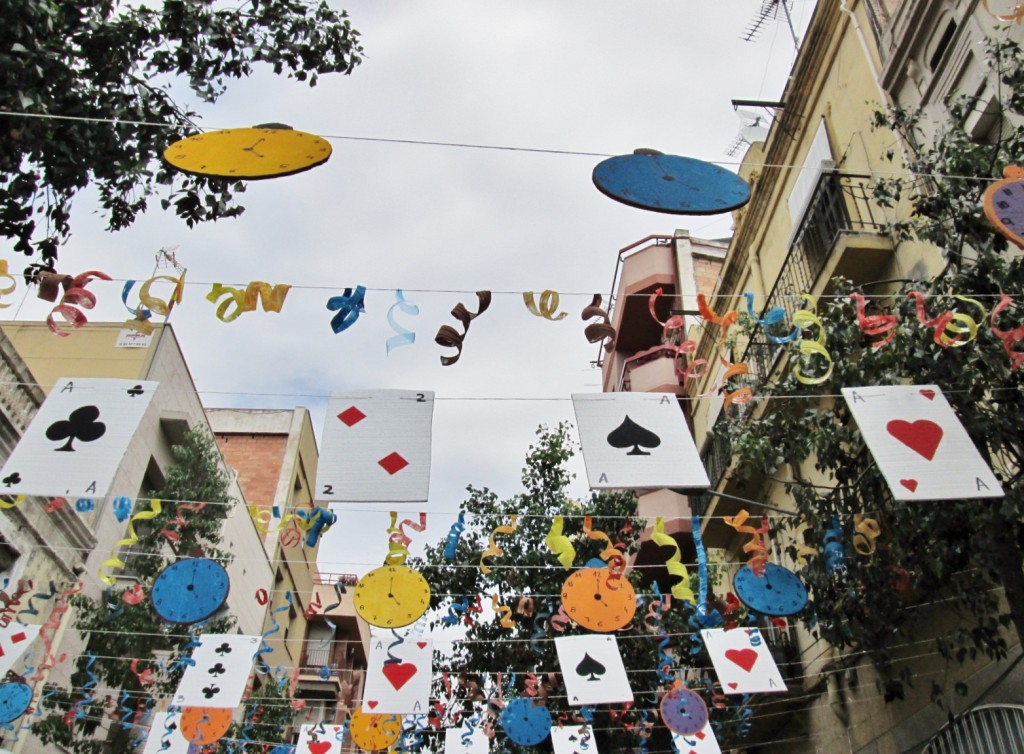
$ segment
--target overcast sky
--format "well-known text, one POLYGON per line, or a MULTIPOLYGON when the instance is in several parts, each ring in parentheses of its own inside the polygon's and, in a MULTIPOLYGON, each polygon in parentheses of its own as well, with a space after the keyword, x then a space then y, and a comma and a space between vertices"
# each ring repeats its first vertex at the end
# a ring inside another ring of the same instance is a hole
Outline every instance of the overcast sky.
MULTIPOLYGON (((61 273, 100 269, 119 281, 151 276, 155 251, 173 245, 191 284, 171 320, 207 407, 309 407, 319 436, 328 394, 361 387, 435 390, 434 457, 430 502, 399 509, 429 511, 431 542, 445 536, 466 485, 488 486, 505 497, 519 490, 519 473, 538 424, 572 420, 571 392, 600 391, 600 373, 589 365, 599 350, 586 342, 579 313, 594 292, 609 293, 618 250, 646 236, 685 228, 700 238, 729 236, 731 218, 666 216, 616 204, 592 187, 591 170, 602 157, 335 139, 329 163, 300 175, 249 184, 243 217, 191 230, 157 205, 131 229, 110 235, 86 198, 75 207, 73 239, 60 253, 61 273), (250 312, 229 325, 218 321, 205 297, 212 282, 243 284, 253 279, 294 285, 281 314, 250 312), (472 324, 460 363, 442 368, 434 335, 459 300, 475 311, 477 289, 493 290, 492 308, 472 324), (367 286, 366 311, 353 328, 335 336, 325 300, 355 284, 367 286), (400 317, 416 334, 416 344, 386 354, 387 313, 398 287, 421 309, 418 317, 400 317), (521 291, 559 290, 568 317, 555 323, 531 316, 523 305, 521 291)), ((439 0, 418 3, 389 0, 331 1, 347 10, 363 37, 366 59, 351 76, 323 77, 315 88, 263 72, 236 84, 213 106, 197 106, 206 130, 279 121, 319 135, 443 142, 617 155, 643 146, 735 167, 739 157, 724 154, 741 126, 729 100, 779 98, 795 54, 785 23, 770 21, 754 43, 739 38, 761 7, 761 0, 610 2, 606 0, 439 0)), ((320 557, 322 570, 362 573, 381 563, 386 551, 387 506, 338 506, 343 522, 327 535, 320 557), (352 527, 369 527, 356 542, 352 527)), ((120 283, 93 283, 99 301, 91 320, 123 320, 120 283)), ((48 309, 33 293, 17 310, 19 319, 44 319, 48 309)), ((795 0, 792 13, 799 34, 811 16, 813 0, 795 0)), ((576 493, 587 493, 581 461, 576 493)), ((8 253, 15 270, 23 261, 8 253)))

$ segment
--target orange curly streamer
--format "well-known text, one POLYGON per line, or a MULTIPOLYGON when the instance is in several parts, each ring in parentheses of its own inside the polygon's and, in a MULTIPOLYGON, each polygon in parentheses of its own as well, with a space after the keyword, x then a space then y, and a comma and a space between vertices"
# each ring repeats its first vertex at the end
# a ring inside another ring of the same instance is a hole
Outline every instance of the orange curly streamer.
POLYGON ((499 616, 500 624, 503 628, 514 628, 517 623, 512 617, 512 608, 501 603, 498 595, 492 595, 492 607, 499 616))
POLYGON ((745 524, 750 515, 746 509, 742 509, 735 517, 724 517, 724 522, 740 533, 748 533, 752 535, 752 539, 743 546, 743 552, 753 553, 748 564, 752 571, 758 576, 764 575, 768 559, 768 552, 763 536, 769 532, 769 525, 767 517, 763 518, 761 527, 757 528, 745 524))
POLYGON ((480 569, 483 574, 487 574, 491 573, 491 569, 484 563, 485 558, 492 557, 497 557, 504 554, 504 550, 497 546, 495 538, 496 534, 510 534, 516 531, 518 516, 510 516, 510 525, 500 525, 494 528, 489 538, 489 547, 481 554, 480 561, 480 569))
POLYGON ((610 538, 604 532, 592 530, 592 516, 586 516, 584 520, 584 532, 590 539, 603 540, 608 544, 598 556, 608 564, 609 576, 607 583, 610 588, 614 589, 618 587, 616 582, 623 576, 625 565, 625 559, 623 553, 615 547, 610 538))

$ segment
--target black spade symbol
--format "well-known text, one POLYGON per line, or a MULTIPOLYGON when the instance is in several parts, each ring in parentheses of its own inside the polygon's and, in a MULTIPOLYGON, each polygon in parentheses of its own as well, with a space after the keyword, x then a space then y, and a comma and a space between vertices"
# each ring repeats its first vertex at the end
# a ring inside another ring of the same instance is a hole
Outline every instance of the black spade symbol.
POLYGON ((223 642, 219 647, 214 650, 217 655, 224 656, 232 652, 232 648, 228 642, 223 642))
POLYGON ((136 397, 144 394, 144 390, 141 385, 142 384, 138 384, 127 390, 127 394, 131 397, 136 397))
POLYGON ((576 668, 576 673, 582 677, 589 675, 588 681, 596 681, 600 679, 597 677, 603 675, 607 670, 605 666, 590 656, 589 653, 585 653, 584 657, 576 668))
POLYGON ((203 688, 202 691, 206 699, 212 699, 216 694, 220 693, 221 689, 213 683, 211 685, 203 688))
POLYGON ((209 668, 207 672, 216 678, 227 671, 223 664, 219 662, 209 668))
POLYGON ((106 425, 102 422, 97 421, 100 413, 98 407, 91 405, 87 405, 72 411, 67 420, 57 421, 48 427, 45 434, 47 439, 54 441, 67 440, 65 445, 54 450, 74 452, 72 444, 75 439, 85 442, 90 442, 98 439, 106 433, 106 425))
POLYGON ((2 483, 8 487, 21 482, 21 478, 19 472, 13 472, 13 473, 3 478, 2 483))
POLYGON ((607 436, 608 444, 615 448, 623 449, 633 447, 627 455, 650 455, 650 453, 640 449, 642 448, 656 448, 662 443, 659 436, 638 424, 626 415, 622 423, 607 436))

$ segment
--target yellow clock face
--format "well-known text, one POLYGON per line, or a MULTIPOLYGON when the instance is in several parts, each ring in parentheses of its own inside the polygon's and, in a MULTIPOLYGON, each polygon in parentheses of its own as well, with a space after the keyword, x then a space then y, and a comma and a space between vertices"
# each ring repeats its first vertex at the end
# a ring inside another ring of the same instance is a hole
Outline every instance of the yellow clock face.
POLYGON ((605 568, 583 568, 570 576, 564 583, 562 594, 562 602, 566 612, 576 623, 589 630, 599 632, 615 631, 627 625, 632 619, 636 610, 636 596, 634 588, 625 577, 609 581, 610 571, 605 568))
POLYGON ((349 732, 352 739, 361 749, 368 751, 374 751, 386 749, 396 742, 402 730, 402 721, 400 715, 371 714, 363 712, 359 709, 355 709, 351 714, 349 721, 349 732))
POLYGON ((422 575, 406 566, 381 566, 362 577, 353 592, 357 612, 371 625, 386 628, 399 628, 413 623, 427 611, 430 600, 430 586, 422 575))
POLYGON ((261 179, 287 175, 303 171, 327 161, 332 151, 330 144, 320 137, 286 127, 281 126, 228 129, 193 135, 173 143, 164 152, 164 160, 175 168, 190 174, 233 179, 261 179))

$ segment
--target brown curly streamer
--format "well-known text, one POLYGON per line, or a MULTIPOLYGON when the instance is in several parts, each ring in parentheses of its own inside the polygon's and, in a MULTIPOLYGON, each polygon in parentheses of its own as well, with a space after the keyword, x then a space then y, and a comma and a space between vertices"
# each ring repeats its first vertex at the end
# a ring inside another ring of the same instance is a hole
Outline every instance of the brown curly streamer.
MULTIPOLYGON (((582 310, 581 318, 585 321, 595 317, 601 317, 604 321, 600 323, 591 323, 586 326, 584 334, 589 343, 597 343, 609 337, 613 342, 616 337, 616 331, 610 322, 608 313, 601 306, 603 299, 600 293, 595 293, 590 304, 582 310)), ((605 349, 611 350, 612 342, 605 343, 605 349)))
POLYGON ((452 356, 440 356, 441 366, 448 366, 456 363, 461 356, 464 339, 468 331, 470 322, 487 310, 491 302, 491 291, 476 291, 479 303, 477 313, 470 312, 461 301, 451 310, 451 315, 461 322, 464 330, 461 334, 451 326, 442 324, 435 337, 435 342, 444 347, 452 347, 457 349, 457 353, 452 356))

